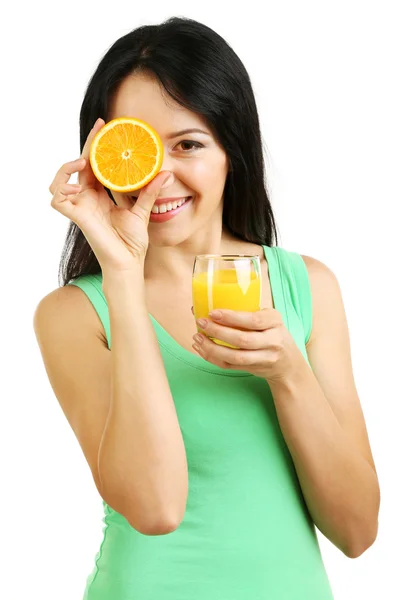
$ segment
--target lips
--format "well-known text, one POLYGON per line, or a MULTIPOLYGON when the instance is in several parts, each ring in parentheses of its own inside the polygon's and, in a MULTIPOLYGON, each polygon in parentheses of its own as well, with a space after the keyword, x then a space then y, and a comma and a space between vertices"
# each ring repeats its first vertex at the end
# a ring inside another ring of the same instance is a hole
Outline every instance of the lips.
POLYGON ((177 202, 176 200, 172 201, 165 202, 159 203, 155 202, 151 210, 152 214, 165 214, 165 212, 171 212, 176 210, 188 201, 193 198, 189 195, 188 197, 181 199, 177 202), (175 208, 172 207, 176 204, 175 208))
POLYGON ((175 209, 168 211, 160 213, 154 213, 152 209, 150 216, 150 222, 155 223, 163 223, 175 218, 175 217, 179 218, 178 216, 181 212, 186 211, 188 206, 190 206, 193 198, 189 195, 188 199, 175 209))
MULTIPOLYGON (((158 206, 162 204, 166 204, 176 202, 182 200, 187 200, 188 198, 192 198, 192 196, 183 196, 179 197, 172 197, 158 198, 153 204, 158 206)), ((131 199, 135 202, 137 201, 137 197, 131 195, 131 199)))

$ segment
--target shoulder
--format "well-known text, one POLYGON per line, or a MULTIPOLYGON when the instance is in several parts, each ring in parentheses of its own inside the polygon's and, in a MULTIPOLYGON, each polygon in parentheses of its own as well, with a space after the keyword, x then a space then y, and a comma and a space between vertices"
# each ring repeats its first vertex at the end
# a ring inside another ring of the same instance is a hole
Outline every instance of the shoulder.
POLYGON ((305 255, 300 255, 304 261, 308 271, 309 275, 316 276, 328 276, 326 277, 334 276, 333 271, 324 263, 316 258, 305 255))
POLYGON ((33 317, 33 324, 36 334, 44 336, 52 331, 59 331, 65 328, 75 327, 82 328, 86 332, 91 331, 104 342, 103 328, 84 292, 78 287, 74 285, 67 285, 55 289, 50 292, 39 301, 35 309, 33 317))
POLYGON ((63 310, 69 311, 72 305, 80 304, 81 300, 81 294, 77 292, 76 286, 62 286, 51 291, 40 300, 37 305, 34 314, 34 319, 36 320, 44 316, 49 316, 54 313, 63 310))
POLYGON ((338 281, 336 275, 330 267, 316 258, 305 255, 300 255, 306 266, 311 286, 318 290, 320 292, 324 290, 326 286, 338 286, 338 281))
POLYGON ((307 346, 311 344, 316 338, 320 334, 324 331, 327 320, 333 321, 345 321, 343 301, 338 279, 332 269, 323 262, 313 257, 305 255, 300 255, 305 263, 309 277, 312 300, 312 311, 313 315, 312 324, 312 331, 307 346))
POLYGON ((80 308, 85 308, 86 304, 84 298, 85 294, 76 286, 71 285, 67 285, 55 289, 50 292, 40 300, 36 307, 34 315, 34 320, 42 316, 51 316, 56 313, 60 317, 60 311, 64 317, 71 313, 80 314, 80 308))

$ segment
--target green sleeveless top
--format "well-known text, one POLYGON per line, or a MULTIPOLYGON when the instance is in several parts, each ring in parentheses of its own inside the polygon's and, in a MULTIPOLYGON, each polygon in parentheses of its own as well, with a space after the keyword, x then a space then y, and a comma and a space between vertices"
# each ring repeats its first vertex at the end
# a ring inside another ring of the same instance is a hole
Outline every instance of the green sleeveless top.
MULTIPOLYGON (((140 533, 130 526, 125 518, 104 502, 103 539, 95 558, 93 570, 87 579, 83 600, 332 600, 333 596, 321 555, 314 525, 304 500, 292 459, 280 429, 271 392, 267 382, 246 372, 219 368, 180 346, 150 314, 159 343, 187 454, 189 490, 185 516, 178 529, 167 535, 149 536, 140 533)), ((281 314, 285 324, 308 363, 305 345, 311 333, 312 309, 310 286, 307 269, 301 255, 277 247, 263 246, 268 266, 274 306, 281 314)), ((102 323, 111 349, 110 327, 107 303, 102 290, 102 278, 100 274, 84 275, 69 284, 79 286, 89 298, 102 323)))

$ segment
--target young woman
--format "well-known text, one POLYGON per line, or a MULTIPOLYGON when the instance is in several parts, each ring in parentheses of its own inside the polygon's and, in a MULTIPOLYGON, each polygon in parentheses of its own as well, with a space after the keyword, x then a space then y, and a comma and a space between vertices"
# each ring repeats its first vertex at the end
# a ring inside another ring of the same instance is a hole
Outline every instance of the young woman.
POLYGON ((229 45, 209 27, 189 19, 173 18, 157 26, 142 26, 116 41, 102 59, 88 85, 80 113, 81 158, 63 165, 50 186, 52 207, 71 220, 61 265, 61 286, 39 301, 33 324, 51 385, 89 464, 105 509, 104 537, 85 590, 85 600, 328 600, 333 596, 316 538, 315 526, 348 557, 360 556, 376 539, 380 496, 377 476, 352 372, 348 328, 339 285, 333 272, 319 260, 278 247, 275 222, 265 185, 261 135, 255 101, 247 70, 229 45), (152 182, 135 194, 111 193, 96 181, 88 159, 91 140, 104 123, 119 116, 133 116, 149 123, 160 134, 165 150, 163 169, 152 182), (196 254, 258 254, 262 273, 262 310, 254 313, 224 310, 201 325, 207 335, 193 338, 197 330, 192 311, 192 271, 196 254), (184 199, 184 206, 163 223, 152 220, 153 206, 184 199), (240 348, 234 349, 212 343, 210 335, 240 348), (79 188, 68 183, 72 173, 79 173, 79 188))

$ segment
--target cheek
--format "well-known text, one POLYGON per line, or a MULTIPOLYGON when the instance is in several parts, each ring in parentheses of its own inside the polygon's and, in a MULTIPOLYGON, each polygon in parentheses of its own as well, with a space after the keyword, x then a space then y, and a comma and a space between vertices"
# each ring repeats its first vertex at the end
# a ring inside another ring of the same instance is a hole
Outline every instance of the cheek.
POLYGON ((218 195, 221 189, 223 190, 225 183, 227 171, 226 166, 226 161, 221 159, 220 157, 215 157, 207 160, 195 162, 191 171, 193 188, 200 193, 214 192, 218 195))

